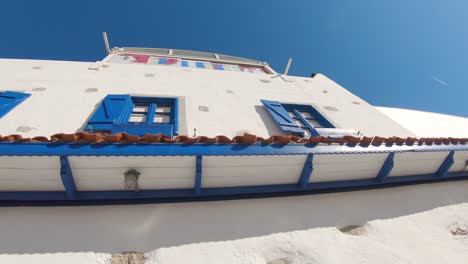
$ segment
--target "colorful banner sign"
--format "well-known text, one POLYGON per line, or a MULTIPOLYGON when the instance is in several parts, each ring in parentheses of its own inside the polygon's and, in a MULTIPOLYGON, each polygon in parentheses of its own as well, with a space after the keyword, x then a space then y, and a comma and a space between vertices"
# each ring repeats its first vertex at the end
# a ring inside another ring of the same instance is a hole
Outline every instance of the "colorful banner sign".
POLYGON ((137 63, 157 65, 172 66, 186 68, 192 68, 205 69, 225 71, 232 71, 254 73, 261 73, 265 74, 267 72, 261 67, 249 66, 241 65, 218 63, 204 61, 200 61, 183 59, 173 58, 159 57, 147 55, 135 54, 118 54, 113 56, 110 62, 113 63, 137 63))

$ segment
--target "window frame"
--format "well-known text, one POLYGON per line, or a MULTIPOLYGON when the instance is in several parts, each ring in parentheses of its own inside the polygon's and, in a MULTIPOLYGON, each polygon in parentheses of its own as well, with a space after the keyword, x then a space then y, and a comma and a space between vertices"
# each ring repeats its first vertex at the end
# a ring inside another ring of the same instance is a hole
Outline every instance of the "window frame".
POLYGON ((138 124, 141 122, 130 122, 130 118, 133 113, 143 113, 145 112, 134 111, 135 107, 148 104, 148 111, 146 117, 145 123, 150 125, 152 124, 156 125, 161 124, 173 124, 174 128, 174 134, 178 134, 178 98, 174 97, 158 97, 136 96, 131 96, 133 106, 131 110, 126 123, 131 124, 138 124), (157 116, 169 116, 169 122, 155 122, 154 119, 157 116), (158 107, 170 107, 171 110, 168 112, 157 112, 158 107))
POLYGON ((178 97, 142 96, 133 96, 126 94, 110 94, 105 97, 98 106, 96 110, 91 116, 84 129, 85 131, 96 132, 111 132, 109 133, 125 132, 132 134, 142 135, 146 133, 150 134, 161 133, 166 134, 171 137, 178 134, 178 124, 179 120, 178 115, 178 97), (144 114, 147 118, 141 122, 130 122, 131 114, 144 114), (169 116, 169 122, 155 122, 154 119, 157 116, 169 116), (157 112, 158 107, 170 107, 170 112, 157 112), (147 111, 134 111, 137 106, 143 106, 147 107, 147 111), (114 99, 115 103, 112 102, 114 99))
POLYGON ((312 104, 281 102, 265 100, 261 100, 262 103, 283 132, 301 136, 305 136, 307 130, 311 136, 319 136, 320 134, 318 130, 325 129, 336 129, 336 126, 321 114, 312 104), (321 125, 319 126, 314 125, 310 120, 314 120, 321 125), (302 112, 308 113, 310 117, 304 116, 302 112))
POLYGON ((303 104, 280 103, 285 109, 289 113, 294 113, 295 116, 291 116, 294 120, 298 120, 305 126, 300 126, 303 130, 308 129, 312 136, 318 136, 320 135, 317 129, 328 128, 328 129, 336 127, 330 122, 319 112, 311 105, 303 104), (317 126, 309 121, 314 120, 321 125, 317 126), (302 114, 303 112, 308 113, 311 117, 307 117, 302 114))

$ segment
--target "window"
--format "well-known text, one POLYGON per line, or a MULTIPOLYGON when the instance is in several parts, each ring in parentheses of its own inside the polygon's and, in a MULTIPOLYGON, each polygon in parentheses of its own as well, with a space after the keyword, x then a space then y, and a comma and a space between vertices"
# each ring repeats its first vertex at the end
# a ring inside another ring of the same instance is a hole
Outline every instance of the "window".
POLYGON ((143 135, 147 133, 152 134, 160 133, 165 134, 171 137, 178 134, 178 98, 148 97, 138 97, 126 95, 107 95, 104 99, 90 119, 85 127, 85 131, 95 131, 115 133, 120 132, 126 132, 130 134, 143 135))
POLYGON ((14 108, 25 100, 32 95, 30 94, 18 92, 6 91, 4 92, 0 92, 0 118, 4 116, 14 108))
POLYGON ((319 135, 316 129, 325 128, 333 128, 335 127, 310 105, 304 105, 284 103, 277 102, 275 101, 261 100, 273 118, 278 124, 282 131, 302 136, 315 136, 319 135))

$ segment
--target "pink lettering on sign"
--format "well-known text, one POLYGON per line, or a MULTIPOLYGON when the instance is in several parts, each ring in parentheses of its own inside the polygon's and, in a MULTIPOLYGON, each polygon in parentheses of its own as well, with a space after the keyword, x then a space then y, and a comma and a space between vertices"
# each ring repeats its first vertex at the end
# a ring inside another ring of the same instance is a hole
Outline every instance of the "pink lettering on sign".
POLYGON ((168 58, 166 64, 169 65, 177 64, 179 61, 180 60, 176 59, 170 58, 169 60, 168 58))
POLYGON ((266 71, 262 68, 258 67, 246 66, 240 66, 240 70, 243 72, 258 73, 266 73, 266 71))
POLYGON ((132 54, 122 54, 122 56, 125 56, 130 57, 134 60, 131 62, 142 63, 147 63, 150 57, 149 55, 132 54))

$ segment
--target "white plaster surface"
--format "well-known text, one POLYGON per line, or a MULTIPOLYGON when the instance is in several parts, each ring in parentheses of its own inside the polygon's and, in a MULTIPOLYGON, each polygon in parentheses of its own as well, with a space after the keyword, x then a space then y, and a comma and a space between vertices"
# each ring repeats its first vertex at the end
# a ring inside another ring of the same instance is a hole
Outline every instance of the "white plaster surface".
POLYGON ((449 171, 451 172, 456 171, 463 171, 468 169, 468 165, 466 161, 468 161, 468 151, 464 151, 462 152, 456 152, 454 156, 454 163, 449 171))
POLYGON ((20 134, 26 137, 39 136, 49 136, 56 133, 71 133, 81 129, 102 99, 108 94, 124 94, 158 96, 185 96, 185 109, 179 109, 187 115, 181 121, 179 133, 192 136, 195 128, 198 135, 212 136, 221 135, 232 137, 246 132, 262 136, 282 133, 260 101, 261 99, 274 100, 282 102, 311 104, 338 128, 355 130, 370 136, 412 136, 413 134, 361 99, 321 74, 313 78, 294 77, 288 76, 286 81, 274 75, 252 74, 247 73, 196 69, 185 69, 154 65, 124 64, 115 63, 96 70, 89 70, 90 62, 76 62, 0 59, 2 89, 27 92, 33 95, 0 120, 0 134, 20 134), (208 111, 199 111, 200 106, 208 107, 208 111), (261 82, 264 78, 270 79, 269 83, 261 82), (95 87, 95 92, 86 92, 95 87), (338 111, 326 110, 331 107, 338 111), (19 127, 27 127, 31 129, 25 130, 19 127))
POLYGON ((408 129, 414 133, 418 137, 468 137, 468 118, 443 114, 414 110, 383 107, 377 107, 377 109, 408 129))
POLYGON ((66 253, 44 254, 24 254, 20 255, 14 254, 4 254, 0 255, 0 263, 9 263, 28 264, 32 263, 63 264, 110 264, 111 254, 103 253, 91 253, 66 253))
POLYGON ((64 191, 64 187, 61 180, 60 173, 60 162, 59 157, 38 157, 2 156, 0 159, 0 191, 64 191))
POLYGON ((78 190, 85 191, 112 190, 125 190, 124 185, 124 173, 131 169, 136 169, 140 174, 138 182, 139 189, 143 190, 148 189, 186 189, 194 187, 195 169, 195 157, 176 157, 172 156, 168 157, 103 157, 71 156, 69 159, 76 185, 78 190))
POLYGON ((466 263, 468 240, 468 203, 458 204, 411 215, 385 220, 381 219, 370 221, 362 227, 348 233, 342 233, 337 228, 331 227, 275 234, 267 236, 224 242, 192 244, 179 247, 164 248, 153 251, 148 254, 150 264, 176 263, 213 264, 218 263, 247 264, 257 264, 270 263, 274 260, 281 259, 285 262, 276 263, 311 264, 328 263, 419 263, 466 263))
MULTIPOLYGON (((160 248, 147 254, 148 263, 265 263, 274 259, 282 258, 298 263, 466 263, 468 242, 466 231, 468 224, 468 181, 460 181, 354 192, 248 200, 166 204, 76 207, 0 207, 0 263, 109 263, 110 254, 78 253, 79 252, 119 252, 132 250, 145 252, 160 248), (336 229, 351 225, 362 225, 357 237, 341 233, 336 229)), ((123 91, 128 79, 147 71, 130 71, 117 77, 105 71, 91 73, 84 71, 89 64, 56 62, 1 60, 1 69, 11 69, 5 76, 7 88, 13 90, 29 90, 33 87, 45 86, 56 89, 58 97, 70 93, 68 86, 80 91, 99 84, 99 91, 119 87, 123 91), (99 74, 115 78, 115 81, 103 80, 99 74), (36 65, 43 67, 39 70, 29 70, 36 65), (42 70, 51 72, 43 75, 42 70)), ((1 119, 0 134, 14 130, 19 125, 35 126, 34 132, 26 132, 25 136, 40 134, 47 135, 57 132, 57 123, 64 132, 74 131, 78 125, 76 119, 86 118, 90 113, 83 113, 81 105, 91 106, 97 98, 88 101, 66 102, 71 106, 67 114, 77 117, 73 122, 68 120, 62 109, 65 104, 59 102, 47 109, 37 108, 34 113, 39 115, 57 113, 58 120, 30 118, 31 111, 18 107, 17 118, 1 119)), ((450 136, 465 135, 466 118, 446 117, 450 130, 426 130, 433 114, 425 113, 411 113, 406 110, 378 108, 399 122, 419 136, 450 136)), ((206 125, 215 127, 215 131, 233 131, 230 125, 214 123, 210 117, 206 119, 206 125)), ((161 72, 146 67, 157 76, 166 74, 173 77, 160 82, 158 87, 164 87, 164 83, 176 81, 172 70, 161 72)), ((265 132, 264 122, 249 120, 245 127, 253 127, 253 132, 265 132)), ((191 118, 190 130, 204 117, 200 114, 191 118)), ((455 165, 460 167, 466 153, 462 153, 455 165)), ((38 106, 42 95, 38 92, 33 105, 38 106)), ((283 94, 296 89, 301 85, 292 87, 283 94)), ((235 89, 243 95, 248 92, 235 89)))
POLYGON ((202 188, 245 186, 250 186, 270 184, 288 184, 297 183, 307 155, 287 155, 285 156, 207 156, 203 157, 203 169, 202 188))
POLYGON ((314 169, 310 178, 309 182, 317 182, 334 181, 360 179, 375 178, 382 166, 388 154, 384 153, 382 154, 366 154, 344 155, 337 154, 325 155, 314 155, 313 162, 313 167, 314 169))
MULTIPOLYGON (((13 258, 13 254, 18 254, 19 259, 34 253, 83 252, 117 252, 134 250, 144 252, 163 247, 170 247, 193 243, 203 244, 164 249, 154 252, 150 257, 151 263, 210 263, 255 263, 282 257, 293 257, 297 263, 338 263, 346 258, 349 263, 374 263, 379 255, 384 263, 394 260, 398 263, 426 263, 419 261, 434 257, 433 264, 445 257, 453 263, 463 263, 467 245, 461 240, 453 240, 449 230, 454 225, 468 225, 468 200, 468 181, 418 185, 396 188, 343 193, 247 200, 189 203, 138 205, 74 207, 28 207, 0 208, 0 252, 13 258), (361 237, 347 237, 336 230, 349 225, 364 225, 369 235, 361 237), (215 242, 248 238, 244 241, 215 242), (418 217, 406 216, 420 213, 418 217), (446 207, 433 211, 429 211, 439 207, 446 207), (260 236, 276 234, 266 238, 260 236)), ((64 259, 74 259, 76 255, 63 255, 64 259)), ((35 256, 40 260, 43 255, 31 255, 31 260, 35 256)))
POLYGON ((439 168, 442 163, 449 153, 450 152, 421 152, 417 153, 411 152, 405 153, 396 153, 394 159, 394 166, 388 177, 397 176, 425 174, 432 174, 436 172, 439 168))

